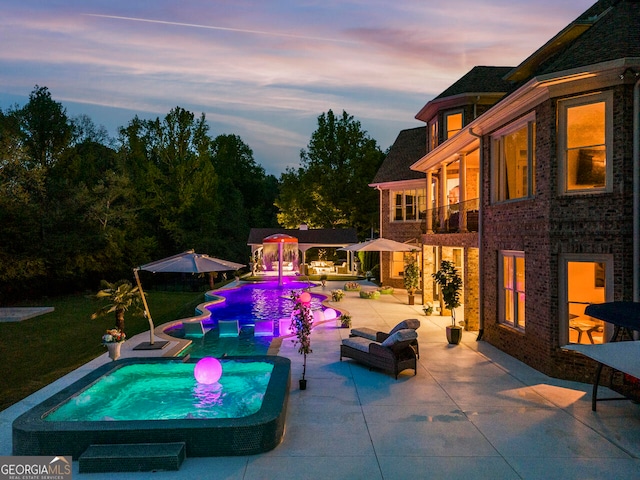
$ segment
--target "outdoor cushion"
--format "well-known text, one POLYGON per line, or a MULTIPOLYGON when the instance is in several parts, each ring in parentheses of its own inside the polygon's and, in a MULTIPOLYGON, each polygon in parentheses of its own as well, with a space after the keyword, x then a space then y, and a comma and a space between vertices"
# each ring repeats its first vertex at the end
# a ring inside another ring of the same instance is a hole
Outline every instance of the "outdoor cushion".
POLYGON ((416 331, 412 329, 402 329, 389 336, 387 339, 382 342, 382 346, 389 347, 398 342, 416 339, 418 335, 416 331))
POLYGON ((405 329, 411 329, 415 330, 419 328, 421 324, 419 320, 417 319, 407 319, 397 324, 393 329, 389 331, 389 335, 391 335, 400 330, 405 329))
POLYGON ((350 337, 342 340, 342 344, 361 351, 365 352, 369 352, 369 346, 372 342, 366 338, 358 337, 350 337))
POLYGON ((370 340, 377 341, 377 333, 378 331, 371 328, 366 327, 362 327, 358 328, 351 329, 351 336, 354 336, 366 338, 370 340))

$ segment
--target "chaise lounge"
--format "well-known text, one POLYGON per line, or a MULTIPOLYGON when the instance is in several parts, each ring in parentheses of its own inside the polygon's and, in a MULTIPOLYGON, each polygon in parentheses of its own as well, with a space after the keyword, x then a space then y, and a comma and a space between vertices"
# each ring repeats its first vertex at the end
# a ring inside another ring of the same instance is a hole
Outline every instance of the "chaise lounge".
POLYGON ((362 337, 355 336, 343 339, 340 348, 340 362, 344 357, 350 358, 371 368, 376 368, 393 374, 397 380, 399 373, 406 369, 413 369, 416 376, 417 366, 416 353, 411 344, 417 340, 417 332, 413 329, 403 329, 394 333, 381 343, 362 337))
MULTIPOLYGON (((356 328, 352 329, 350 333, 351 337, 361 337, 381 343, 385 341, 390 336, 396 332, 403 329, 410 329, 417 330, 421 324, 418 319, 407 319, 400 322, 387 333, 387 332, 378 331, 368 327, 356 328)), ((417 339, 412 345, 416 351, 417 358, 420 358, 419 347, 417 339)))

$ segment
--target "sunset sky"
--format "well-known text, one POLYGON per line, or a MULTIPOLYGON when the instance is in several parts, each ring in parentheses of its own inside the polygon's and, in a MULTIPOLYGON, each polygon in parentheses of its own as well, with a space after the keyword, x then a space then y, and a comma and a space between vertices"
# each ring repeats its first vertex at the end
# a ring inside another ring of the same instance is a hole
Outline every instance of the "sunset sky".
POLYGON ((176 105, 198 114, 204 112, 211 126, 211 135, 237 134, 253 149, 255 161, 277 177, 288 166, 298 166, 300 149, 306 149, 319 115, 331 109, 338 114, 345 110, 356 118, 384 151, 392 144, 400 130, 424 125, 413 118, 422 106, 476 65, 515 66, 593 4, 596 0, 440 0, 185 0, 180 2, 163 0, 0 0, 0 110, 24 104, 35 85, 47 87, 56 101, 62 102, 70 116, 86 114, 98 125, 104 125, 112 135, 136 115, 142 118, 164 117, 176 105))

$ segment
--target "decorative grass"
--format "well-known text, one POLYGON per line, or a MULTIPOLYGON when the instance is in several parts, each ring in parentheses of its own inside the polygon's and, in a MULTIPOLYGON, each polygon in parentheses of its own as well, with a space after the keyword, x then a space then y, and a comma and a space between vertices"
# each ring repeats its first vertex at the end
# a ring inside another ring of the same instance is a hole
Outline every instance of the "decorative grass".
MULTIPOLYGON (((105 330, 115 325, 115 314, 93 320, 89 317, 98 309, 100 303, 89 296, 77 295, 52 299, 41 299, 36 303, 16 305, 21 306, 54 306, 54 312, 19 322, 0 323, 0 410, 4 409, 95 358, 106 351, 100 340, 105 330)), ((203 293, 183 292, 154 292, 147 292, 147 300, 155 326, 194 314, 195 307, 204 301, 203 293)), ((135 316, 128 311, 125 315, 125 330, 128 339, 149 329, 148 321, 142 316, 135 316)))

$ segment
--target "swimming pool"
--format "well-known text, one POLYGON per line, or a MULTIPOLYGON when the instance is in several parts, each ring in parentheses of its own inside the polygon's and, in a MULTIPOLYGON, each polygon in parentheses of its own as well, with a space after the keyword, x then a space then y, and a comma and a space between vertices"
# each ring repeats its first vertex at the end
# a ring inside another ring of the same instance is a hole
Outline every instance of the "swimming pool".
POLYGON ((273 368, 273 363, 268 362, 222 359, 220 363, 223 374, 217 382, 210 384, 201 384, 194 377, 194 362, 151 363, 124 365, 102 376, 98 381, 66 401, 44 417, 45 421, 92 421, 159 420, 193 418, 241 418, 255 413, 260 409, 273 368))
MULTIPOLYGON (((276 447, 283 439, 287 402, 289 393, 291 364, 288 359, 277 356, 257 356, 253 357, 236 357, 229 360, 247 363, 255 362, 271 364, 272 368, 262 402, 258 410, 241 417, 215 418, 194 418, 186 413, 182 418, 122 420, 85 418, 72 420, 55 417, 56 411, 79 399, 95 385, 108 381, 109 376, 121 368, 132 366, 144 368, 149 366, 152 371, 146 374, 148 382, 147 389, 158 396, 160 402, 166 399, 165 409, 169 410, 172 402, 169 389, 154 382, 158 367, 195 363, 195 360, 160 358, 127 358, 103 365, 68 387, 23 414, 13 422, 13 455, 57 455, 64 452, 76 459, 91 445, 161 443, 185 442, 187 456, 212 456, 249 455, 268 451, 276 447)), ((194 402, 202 402, 196 393, 194 402)))
MULTIPOLYGON (((235 356, 250 355, 266 355, 274 338, 285 333, 280 331, 280 320, 289 318, 294 305, 290 295, 294 292, 299 292, 311 285, 306 282, 288 282, 281 286, 276 282, 243 283, 238 287, 224 289, 208 293, 206 298, 216 301, 206 305, 206 309, 209 314, 202 322, 207 334, 201 336, 186 336, 181 322, 171 326, 164 332, 178 338, 189 338, 193 343, 180 354, 197 358, 211 356, 219 358, 229 355, 235 356), (231 337, 220 337, 218 325, 219 320, 237 320, 240 328, 239 335, 231 337), (273 321, 274 335, 254 336, 255 322, 260 320, 273 321)), ((315 310, 323 309, 322 302, 327 295, 312 293, 311 308, 315 310)))

